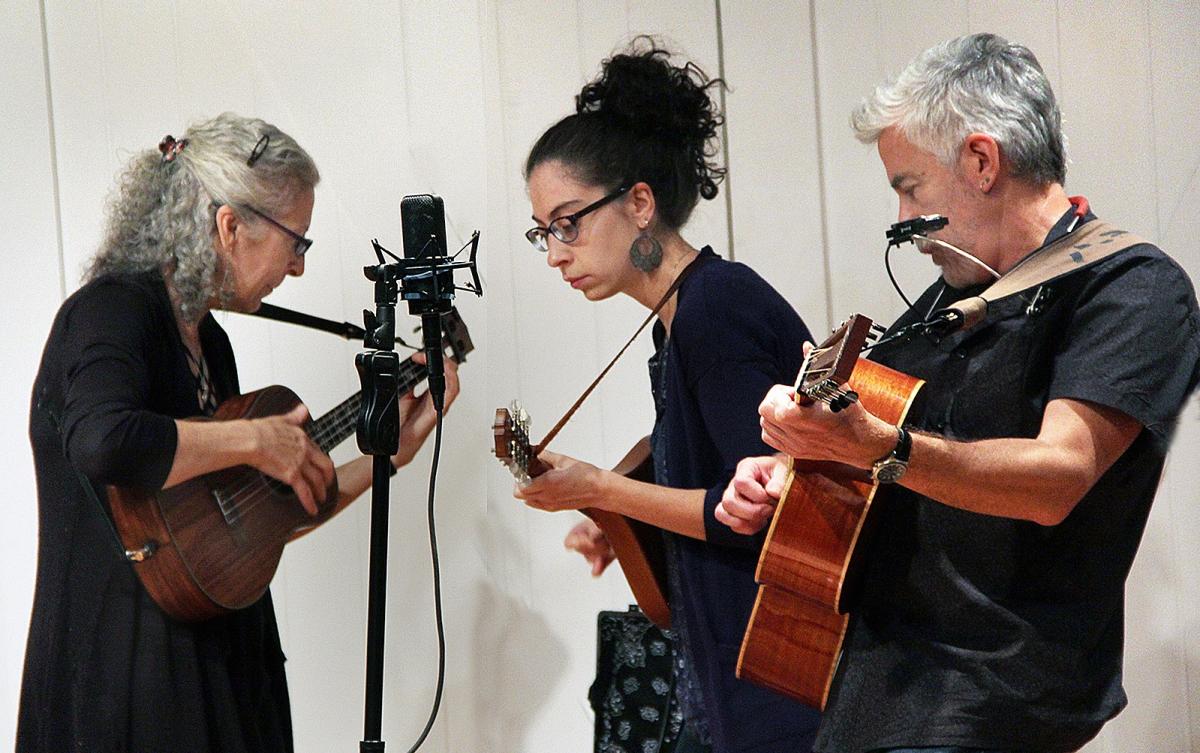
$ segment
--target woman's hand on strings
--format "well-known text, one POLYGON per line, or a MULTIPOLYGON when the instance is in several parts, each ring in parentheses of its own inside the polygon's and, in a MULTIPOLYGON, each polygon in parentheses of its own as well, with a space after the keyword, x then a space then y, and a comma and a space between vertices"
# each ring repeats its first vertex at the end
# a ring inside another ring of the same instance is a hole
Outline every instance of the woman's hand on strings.
POLYGON ((323 503, 335 471, 332 460, 313 442, 304 429, 310 415, 306 406, 301 404, 284 414, 250 420, 255 436, 254 460, 250 464, 267 475, 289 485, 308 514, 314 516, 318 514, 318 504, 323 503))
POLYGON ((549 451, 543 451, 538 459, 551 468, 524 486, 517 485, 513 496, 524 501, 528 506, 545 511, 557 511, 596 506, 596 502, 603 497, 603 488, 606 472, 591 464, 549 451))

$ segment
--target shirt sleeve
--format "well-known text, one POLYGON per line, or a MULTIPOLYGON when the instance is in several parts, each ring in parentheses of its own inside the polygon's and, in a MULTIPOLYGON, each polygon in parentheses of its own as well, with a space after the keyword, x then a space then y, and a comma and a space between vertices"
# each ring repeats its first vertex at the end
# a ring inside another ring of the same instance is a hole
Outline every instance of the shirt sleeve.
POLYGON ((1056 358, 1048 399, 1067 398, 1083 400, 1114 408, 1137 420, 1161 441, 1168 441, 1184 401, 1196 385, 1200 348, 1200 320, 1193 288, 1185 273, 1174 261, 1149 245, 1101 263, 1082 294, 1056 358))
POLYGON ((137 286, 113 281, 98 284, 74 300, 62 330, 64 359, 62 421, 64 450, 71 465, 96 482, 150 489, 161 489, 173 462, 178 438, 174 418, 149 410, 152 374, 149 360, 152 348, 161 347, 161 317, 157 315, 151 295, 137 286))
POLYGON ((706 490, 703 515, 707 542, 730 547, 760 549, 766 532, 748 536, 737 533, 716 519, 714 512, 736 470, 737 463, 747 457, 774 454, 774 450, 762 441, 757 408, 773 384, 793 382, 802 359, 801 344, 811 336, 798 315, 770 286, 747 267, 730 264, 728 274, 718 281, 707 276, 698 281, 704 286, 697 291, 703 304, 680 336, 688 339, 680 346, 692 355, 685 363, 688 386, 692 390, 707 433, 719 456, 721 468, 716 482, 706 490))

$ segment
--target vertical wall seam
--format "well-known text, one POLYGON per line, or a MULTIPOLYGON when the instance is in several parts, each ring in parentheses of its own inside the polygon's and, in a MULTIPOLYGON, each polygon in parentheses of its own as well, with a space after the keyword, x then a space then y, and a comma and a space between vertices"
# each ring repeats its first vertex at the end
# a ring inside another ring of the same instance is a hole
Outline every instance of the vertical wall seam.
POLYGON ((45 0, 38 0, 41 37, 49 150, 55 231, 55 239, 58 261, 60 298, 66 300, 65 257, 57 148, 48 39, 45 0))
MULTIPOLYGON (((725 84, 721 84, 715 91, 721 103, 721 158, 725 163, 725 243, 731 261, 736 260, 733 251, 733 186, 730 167, 730 118, 726 109, 725 98, 725 84)), ((721 0, 714 0, 714 9, 716 13, 716 75, 723 83, 725 79, 725 26, 721 24, 721 0)))
MULTIPOLYGON (((510 80, 506 73, 506 60, 503 48, 503 33, 500 7, 493 5, 487 15, 487 23, 492 25, 495 42, 498 126, 504 165, 508 166, 508 159, 513 149, 506 111, 506 94, 504 82, 510 80)), ((524 581, 524 595, 519 601, 526 607, 534 601, 533 557, 525 557, 515 563, 501 547, 499 566, 506 571, 510 565, 515 572, 515 576, 524 581)), ((518 282, 517 269, 510 259, 507 264, 508 294, 511 305, 511 324, 513 335, 513 352, 520 354, 525 352, 522 342, 521 318, 517 316, 518 298, 518 282)), ((530 553, 535 537, 532 530, 532 515, 520 515, 524 550, 530 553)), ((515 368, 514 400, 525 393, 524 368, 515 368)), ((512 217, 511 196, 503 190, 505 218, 512 217)), ((490 312, 485 309, 485 318, 490 322, 490 312)), ((482 0, 481 4, 486 10, 490 6, 482 0)), ((488 361, 493 357, 493 351, 489 349, 488 361)), ((493 195, 495 190, 488 190, 487 195, 493 195)), ((524 159, 519 163, 524 169, 524 159)))
MULTIPOLYGON (((726 86, 723 84, 717 88, 722 117, 721 134, 721 145, 723 164, 726 170, 724 178, 724 195, 726 210, 727 249, 729 261, 736 260, 735 254, 733 224, 733 205, 732 200, 728 119, 726 99, 726 86)), ((725 69, 724 39, 721 6, 721 0, 715 0, 715 14, 718 69, 717 75, 724 83, 726 74, 725 69)))
MULTIPOLYGON (((1153 11, 1147 6, 1145 19, 1146 29, 1146 76, 1148 80, 1150 132, 1151 136, 1150 152, 1151 168, 1154 184, 1156 242, 1165 243, 1162 206, 1164 199, 1161 193, 1158 153, 1159 147, 1154 79, 1154 40, 1153 11)), ((1191 663, 1184 648, 1182 659, 1182 676, 1184 687, 1184 712, 1187 717, 1182 729, 1187 750, 1194 750, 1193 740, 1192 701, 1191 663)), ((1181 599, 1182 591, 1177 589, 1174 598, 1177 618, 1180 624, 1186 623, 1186 608, 1181 599)), ((1168 527, 1171 553, 1176 554, 1180 551, 1179 537, 1174 527, 1168 527)), ((1165 500, 1171 519, 1175 519, 1174 511, 1176 496, 1173 489, 1168 488, 1165 500)))
POLYGON ((812 63, 812 86, 816 147, 816 166, 818 187, 819 219, 823 275, 825 298, 826 328, 831 328, 834 322, 831 259, 828 222, 827 187, 824 165, 825 152, 824 147, 822 114, 815 0, 809 0, 810 48, 812 63))
POLYGON ((1150 161, 1151 172, 1154 183, 1156 240, 1159 244, 1164 242, 1161 207, 1159 194, 1160 188, 1157 142, 1157 126, 1155 102, 1155 92, 1153 72, 1153 37, 1151 23, 1151 11, 1147 6, 1145 18, 1145 45, 1146 49, 1145 72, 1149 102, 1148 112, 1151 138, 1150 161))
POLYGON ((1063 54, 1061 28, 1061 0, 1055 2, 1055 21, 1054 25, 1057 63, 1057 78, 1056 99, 1060 108, 1060 117, 1064 122, 1062 127, 1066 154, 1064 169, 1068 177, 1070 173, 1071 153, 1070 139, 1067 126, 1070 122, 1061 113, 1065 92, 1064 84, 1066 75, 1063 54))

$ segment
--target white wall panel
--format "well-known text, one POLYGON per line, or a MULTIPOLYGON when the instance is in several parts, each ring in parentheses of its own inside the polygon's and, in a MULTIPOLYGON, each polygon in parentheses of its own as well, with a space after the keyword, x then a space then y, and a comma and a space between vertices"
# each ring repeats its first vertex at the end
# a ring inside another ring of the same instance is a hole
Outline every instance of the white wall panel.
POLYGON ((734 3, 723 6, 722 23, 725 39, 726 76, 731 89, 727 96, 730 165, 729 188, 732 192, 736 257, 766 278, 796 309, 818 339, 829 329, 824 254, 824 210, 821 200, 820 134, 818 127, 811 20, 807 4, 795 3, 766 14, 754 6, 734 3))
POLYGON ((0 584, 0 742, 14 739, 21 674, 35 573, 38 523, 32 457, 27 436, 31 389, 45 336, 62 296, 54 198, 54 179, 49 129, 50 115, 43 55, 41 17, 37 1, 0 3, 0 135, 0 227, 5 228, 0 257, 4 272, 0 279, 0 309, 6 331, 0 339, 0 362, 3 366, 0 390, 0 469, 7 486, 4 523, 0 528, 0 559, 6 574, 0 584))

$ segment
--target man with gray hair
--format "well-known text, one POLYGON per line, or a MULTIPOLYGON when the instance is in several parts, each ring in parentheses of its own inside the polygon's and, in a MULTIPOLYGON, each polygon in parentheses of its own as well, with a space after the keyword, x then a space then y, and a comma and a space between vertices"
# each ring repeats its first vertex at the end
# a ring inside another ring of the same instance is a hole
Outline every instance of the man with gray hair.
MULTIPOLYGON (((856 404, 836 414, 820 403, 797 405, 791 386, 775 386, 760 406, 764 439, 789 457, 843 462, 893 486, 874 512, 877 535, 866 544, 865 574, 826 707, 816 750, 843 753, 874 751, 1049 753, 1079 749, 1128 703, 1122 687, 1123 589, 1154 497, 1174 423, 1198 378, 1200 317, 1191 283, 1179 266, 1155 246, 1142 242, 989 305, 985 319, 969 330, 902 338, 875 350, 873 359, 925 381, 923 407, 902 426, 891 425, 856 404)), ((893 332, 927 320, 948 305, 978 294, 1032 253, 1094 220, 1084 197, 1067 197, 1064 187, 1066 161, 1060 114, 1050 85, 1031 51, 991 34, 976 34, 933 46, 856 108, 851 121, 860 141, 876 144, 903 220, 937 213, 950 223, 917 243, 942 274, 892 327, 893 332)), ((781 493, 787 466, 778 456, 743 460, 718 509, 718 518, 743 534, 762 529, 781 493)))

